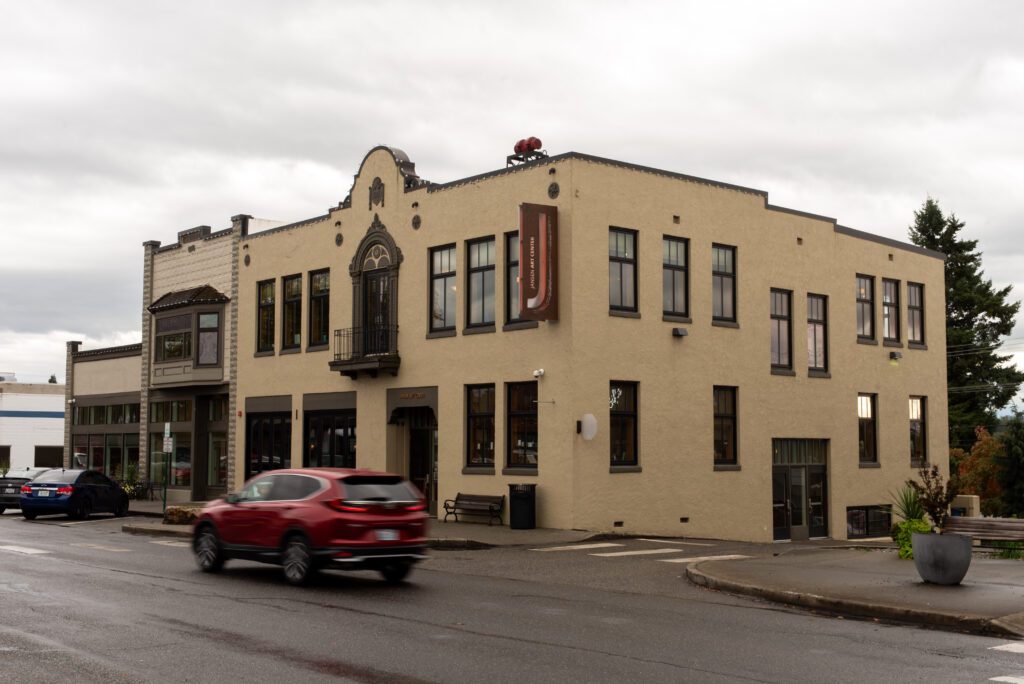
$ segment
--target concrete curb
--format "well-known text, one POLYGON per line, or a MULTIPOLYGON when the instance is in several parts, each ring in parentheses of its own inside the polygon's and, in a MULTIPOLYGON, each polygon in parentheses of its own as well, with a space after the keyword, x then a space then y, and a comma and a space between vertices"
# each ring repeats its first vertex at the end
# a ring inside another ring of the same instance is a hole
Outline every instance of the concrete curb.
POLYGON ((963 632, 990 636, 994 635, 1020 637, 1024 636, 1024 626, 1019 626, 1007 619, 1015 616, 992 619, 916 609, 782 590, 736 582, 715 577, 700 570, 699 563, 686 567, 686 578, 696 585, 729 593, 750 596, 770 601, 819 611, 864 618, 875 618, 890 621, 923 625, 948 631, 963 632))

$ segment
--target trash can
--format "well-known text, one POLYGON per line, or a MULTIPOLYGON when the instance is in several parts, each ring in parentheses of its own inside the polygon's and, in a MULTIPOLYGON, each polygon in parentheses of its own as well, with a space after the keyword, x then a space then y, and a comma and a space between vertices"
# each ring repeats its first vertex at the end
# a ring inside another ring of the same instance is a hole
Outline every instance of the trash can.
POLYGON ((513 529, 536 529, 536 484, 509 484, 509 492, 510 513, 509 518, 509 527, 513 529))

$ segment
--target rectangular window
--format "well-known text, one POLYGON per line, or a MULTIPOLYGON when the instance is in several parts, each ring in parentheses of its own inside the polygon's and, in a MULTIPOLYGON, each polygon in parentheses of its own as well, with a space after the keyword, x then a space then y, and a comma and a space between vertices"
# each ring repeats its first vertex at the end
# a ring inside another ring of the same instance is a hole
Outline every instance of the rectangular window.
POLYGON ((466 385, 467 430, 466 457, 466 466, 488 466, 493 467, 494 463, 495 403, 495 385, 466 385))
POLYGON ((192 402, 189 400, 180 400, 176 401, 150 402, 149 419, 149 423, 180 422, 190 422, 192 419, 192 402))
POLYGON ((537 468, 538 461, 537 382, 532 382, 508 383, 506 402, 507 425, 506 429, 507 439, 507 464, 509 468, 537 468))
POLYGON ((792 368, 791 353, 791 303, 792 295, 790 291, 771 289, 770 294, 771 353, 771 368, 788 370, 792 368))
POLYGON ((875 340, 874 325, 874 276, 856 275, 856 299, 857 333, 859 339, 875 340))
POLYGON ((467 242, 468 269, 467 274, 467 288, 468 326, 476 326, 493 325, 495 321, 495 256, 496 240, 492 237, 467 242))
POLYGON ((258 337, 257 352, 274 351, 275 305, 275 284, 273 280, 259 282, 257 286, 258 292, 258 337))
POLYGON ((875 506, 859 506, 847 508, 847 535, 848 539, 887 537, 891 534, 892 517, 890 505, 877 505, 875 506))
POLYGON ((663 314, 672 315, 689 317, 688 256, 689 241, 685 239, 665 236, 663 240, 663 314))
POLYGON ((736 465, 738 461, 737 446, 737 388, 716 386, 713 390, 714 412, 714 465, 736 465))
POLYGON ((883 295, 882 302, 883 324, 883 340, 891 342, 900 342, 900 303, 899 298, 900 284, 898 280, 883 279, 883 295))
POLYGON ((712 245, 713 303, 713 320, 736 322, 736 291, 735 287, 736 273, 736 247, 720 245, 712 245))
POLYGON ((309 316, 308 343, 309 347, 328 345, 329 320, 330 269, 318 270, 309 273, 309 316))
POLYGON ((510 323, 520 320, 520 316, 519 263, 519 233, 518 231, 505 234, 506 246, 506 285, 505 290, 506 322, 510 323))
POLYGON ((926 441, 927 437, 926 424, 927 401, 925 397, 910 397, 909 402, 910 453, 911 457, 911 466, 917 468, 927 464, 927 450, 926 441))
POLYGON ((636 231, 611 227, 609 231, 609 305, 611 310, 637 311, 636 296, 637 282, 636 231))
POLYGON ((807 335, 808 369, 814 371, 827 372, 828 368, 827 303, 827 297, 823 295, 808 294, 807 301, 807 335))
POLYGON ((173 449, 168 462, 167 455, 163 451, 163 432, 152 432, 148 434, 150 441, 148 471, 150 481, 163 486, 165 480, 169 486, 191 486, 191 468, 192 464, 191 443, 192 436, 190 432, 172 432, 173 449))
POLYGON ((877 395, 873 394, 859 394, 858 399, 859 441, 859 463, 878 463, 877 444, 877 427, 876 423, 877 395))
POLYGON ((610 466, 638 466, 638 382, 610 381, 610 466))
POLYGON ((160 318, 156 320, 155 362, 173 361, 179 361, 191 358, 192 332, 192 324, 193 318, 191 314, 183 314, 175 316, 160 318))
POLYGON ((220 341, 220 314, 216 312, 198 314, 198 352, 197 365, 215 366, 219 363, 220 341))
POLYGON ((306 411, 305 416, 305 424, 307 436, 307 452, 303 463, 303 467, 337 467, 352 468, 356 467, 356 411, 352 410, 306 411))
POLYGON ((455 330, 456 259, 456 251, 455 244, 431 249, 431 312, 430 331, 455 330))
POLYGON ((265 471, 291 467, 291 412, 281 413, 247 413, 246 452, 247 456, 245 478, 265 471))
POLYGON ((907 282, 908 301, 907 305, 908 311, 908 343, 923 345, 925 343, 924 320, 924 286, 921 284, 907 282))
POLYGON ((298 348, 301 343, 301 323, 302 291, 301 274, 282 278, 283 287, 282 330, 282 349, 291 349, 298 348))

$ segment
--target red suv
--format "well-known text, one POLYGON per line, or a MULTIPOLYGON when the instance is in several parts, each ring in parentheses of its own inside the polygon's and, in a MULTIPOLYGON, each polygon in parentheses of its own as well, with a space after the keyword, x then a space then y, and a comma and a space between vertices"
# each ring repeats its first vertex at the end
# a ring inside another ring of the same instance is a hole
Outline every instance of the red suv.
POLYGON ((206 573, 219 571, 227 559, 234 558, 281 564, 287 581, 297 586, 306 583, 320 567, 378 570, 390 584, 403 581, 415 562, 426 559, 426 505, 423 497, 413 485, 397 475, 364 470, 334 468, 278 469, 248 480, 241 491, 207 503, 193 525, 193 549, 199 568, 206 573))

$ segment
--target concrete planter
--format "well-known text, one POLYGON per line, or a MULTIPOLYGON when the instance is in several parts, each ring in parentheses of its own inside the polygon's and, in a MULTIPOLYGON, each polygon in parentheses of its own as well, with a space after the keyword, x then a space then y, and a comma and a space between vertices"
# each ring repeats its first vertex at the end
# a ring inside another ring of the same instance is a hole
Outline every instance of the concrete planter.
POLYGON ((915 565, 920 577, 924 582, 942 585, 958 585, 966 574, 970 565, 972 554, 972 541, 970 537, 952 534, 928 534, 914 533, 911 538, 915 565))

